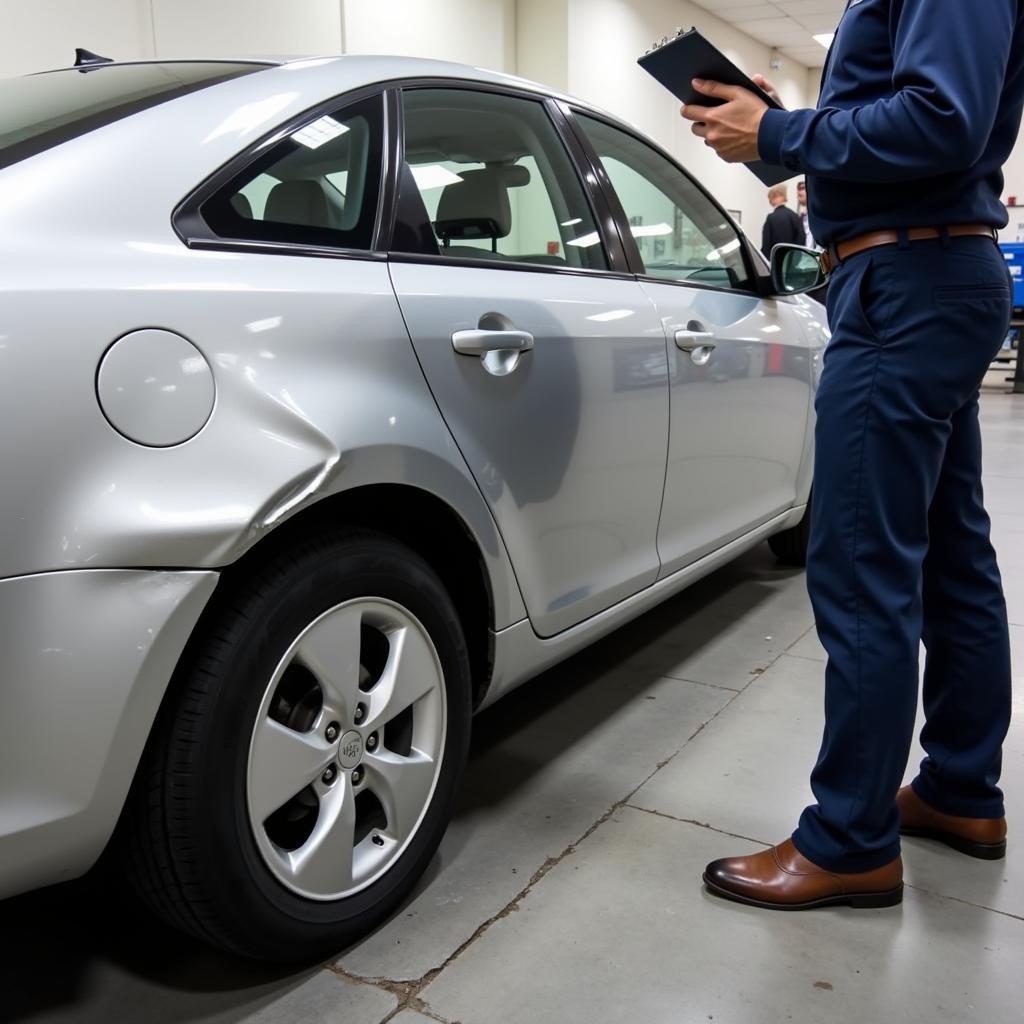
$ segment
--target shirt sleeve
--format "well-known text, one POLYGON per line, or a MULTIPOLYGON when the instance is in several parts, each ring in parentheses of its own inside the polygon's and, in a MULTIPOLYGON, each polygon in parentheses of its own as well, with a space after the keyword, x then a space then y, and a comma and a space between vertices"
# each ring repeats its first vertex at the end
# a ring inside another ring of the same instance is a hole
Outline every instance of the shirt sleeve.
POLYGON ((757 137, 761 157, 768 163, 824 177, 880 183, 922 178, 967 169, 982 157, 994 124, 1016 27, 1019 0, 958 0, 936 3, 932 0, 894 0, 899 4, 894 41, 893 95, 852 109, 823 108, 815 110, 766 111, 757 137))

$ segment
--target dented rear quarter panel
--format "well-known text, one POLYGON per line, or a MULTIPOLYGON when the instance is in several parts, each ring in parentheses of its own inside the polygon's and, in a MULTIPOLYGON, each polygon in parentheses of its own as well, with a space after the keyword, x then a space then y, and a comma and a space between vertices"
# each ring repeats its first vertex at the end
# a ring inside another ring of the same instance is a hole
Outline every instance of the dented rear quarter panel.
POLYGON ((498 630, 525 616, 508 557, 486 506, 445 426, 416 361, 383 260, 189 250, 172 230, 171 213, 181 198, 226 160, 294 113, 364 83, 336 72, 337 84, 325 93, 324 68, 299 87, 300 76, 274 68, 144 111, 0 172, 0 465, 4 466, 0 578, 72 568, 215 568, 227 566, 296 512, 332 494, 373 483, 407 484, 439 496, 462 518, 480 548, 491 582, 498 630), (96 398, 95 379, 101 356, 117 338, 139 328, 163 328, 186 336, 214 368, 215 409, 204 429, 184 444, 162 449, 142 447, 117 433, 105 419, 96 398), (246 106, 253 95, 285 97, 262 106, 262 121, 246 106), (252 86, 267 74, 284 81, 279 89, 252 86))

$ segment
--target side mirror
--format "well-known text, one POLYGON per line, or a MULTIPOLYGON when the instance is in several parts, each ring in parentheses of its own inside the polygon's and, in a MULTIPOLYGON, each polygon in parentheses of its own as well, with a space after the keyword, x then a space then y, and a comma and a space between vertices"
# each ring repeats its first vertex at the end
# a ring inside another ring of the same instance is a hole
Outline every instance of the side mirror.
POLYGON ((825 284, 828 279, 821 266, 820 253, 805 247, 788 244, 778 244, 773 249, 771 255, 771 275, 774 292, 778 295, 792 295, 804 293, 818 288, 825 284))

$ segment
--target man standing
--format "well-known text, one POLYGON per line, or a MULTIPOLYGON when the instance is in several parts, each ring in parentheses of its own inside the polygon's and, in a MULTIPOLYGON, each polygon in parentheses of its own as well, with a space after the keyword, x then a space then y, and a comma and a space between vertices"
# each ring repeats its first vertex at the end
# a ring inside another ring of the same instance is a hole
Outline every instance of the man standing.
POLYGON ((1019 0, 936 3, 925 0, 851 0, 828 58, 817 110, 770 110, 750 92, 716 83, 695 82, 703 93, 728 101, 719 107, 684 106, 694 131, 728 161, 763 160, 809 176, 811 227, 834 269, 828 304, 832 335, 817 396, 816 462, 807 578, 818 630, 826 652, 825 735, 811 785, 817 802, 805 810, 791 839, 764 853, 713 862, 703 877, 713 892, 757 906, 793 909, 826 905, 887 906, 903 897, 899 832, 928 836, 974 857, 997 858, 1005 854, 1004 804, 997 785, 1011 705, 1006 609, 982 497, 979 384, 1006 333, 1011 289, 993 230, 1006 224, 1001 169, 1017 139, 1024 100, 1024 18, 1019 0), (898 791, 909 753, 917 700, 919 643, 925 642, 923 761, 913 784, 898 791))
POLYGON ((817 248, 810 225, 806 181, 802 180, 797 184, 798 216, 800 217, 804 233, 804 245, 810 248, 817 248))
POLYGON ((772 250, 776 244, 785 243, 803 245, 805 236, 803 225, 799 216, 788 207, 788 191, 785 185, 777 185, 768 190, 768 200, 773 209, 766 219, 763 229, 762 250, 766 258, 770 259, 772 250))

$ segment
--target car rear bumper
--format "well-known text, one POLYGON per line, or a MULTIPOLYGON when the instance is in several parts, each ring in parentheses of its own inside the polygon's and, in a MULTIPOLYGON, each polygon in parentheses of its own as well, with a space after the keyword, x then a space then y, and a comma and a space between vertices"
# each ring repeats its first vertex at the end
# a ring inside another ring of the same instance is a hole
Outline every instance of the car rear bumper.
POLYGON ((216 572, 129 570, 78 570, 9 578, 0 582, 0 898, 82 874, 96 861, 112 833, 158 707, 182 651, 218 580, 216 572))

